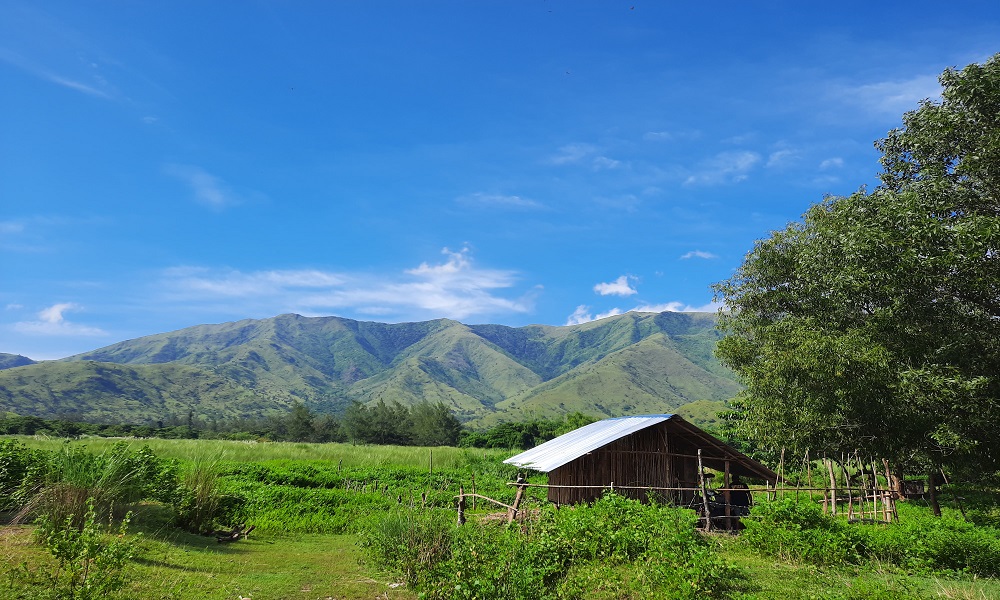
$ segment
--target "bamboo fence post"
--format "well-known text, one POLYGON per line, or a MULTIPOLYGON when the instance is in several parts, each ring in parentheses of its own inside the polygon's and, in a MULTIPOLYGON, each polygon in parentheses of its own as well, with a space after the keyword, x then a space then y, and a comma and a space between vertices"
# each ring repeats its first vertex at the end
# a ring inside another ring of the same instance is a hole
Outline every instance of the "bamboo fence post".
POLYGON ((883 458, 883 463, 885 471, 886 479, 888 507, 893 521, 898 521, 898 514, 896 508, 896 493, 892 481, 890 465, 888 460, 883 458))
POLYGON ((778 493, 777 489, 778 485, 781 485, 781 498, 784 494, 784 484, 783 482, 785 473, 784 472, 784 464, 785 450, 784 446, 781 450, 779 465, 778 478, 776 481, 776 489, 775 498, 778 499, 778 493))
MULTIPOLYGON (((824 514, 827 514, 829 509, 828 495, 829 491, 829 487, 823 487, 823 510, 824 514)), ((822 460, 822 464, 825 469, 826 463, 827 460, 825 456, 822 460)))
POLYGON ((807 479, 807 483, 810 490, 809 495, 811 501, 813 497, 812 490, 813 492, 813 485, 811 473, 811 462, 809 454, 809 450, 807 447, 805 454, 806 459, 807 479))
POLYGON ((706 531, 711 531, 712 527, 711 516, 707 496, 707 489, 704 474, 704 470, 702 460, 702 452, 700 447, 697 453, 700 486, 702 494, 702 501, 706 524, 706 531))
POLYGON ((725 505, 725 521, 727 530, 732 530, 733 524, 731 506, 731 499, 730 484, 731 480, 730 471, 730 461, 726 460, 724 464, 725 465, 724 476, 724 487, 723 494, 725 505))
POLYGON ((830 480, 831 492, 831 516, 837 516, 837 484, 833 467, 833 458, 828 459, 827 466, 830 480))
POLYGON ((457 510, 458 514, 457 519, 457 525, 460 526, 464 525, 466 521, 465 513, 466 503, 465 498, 464 487, 460 485, 459 495, 458 502, 457 510))
POLYGON ((853 492, 847 467, 844 462, 846 459, 842 453, 841 468, 845 480, 845 484, 848 495, 848 520, 853 519, 853 492))

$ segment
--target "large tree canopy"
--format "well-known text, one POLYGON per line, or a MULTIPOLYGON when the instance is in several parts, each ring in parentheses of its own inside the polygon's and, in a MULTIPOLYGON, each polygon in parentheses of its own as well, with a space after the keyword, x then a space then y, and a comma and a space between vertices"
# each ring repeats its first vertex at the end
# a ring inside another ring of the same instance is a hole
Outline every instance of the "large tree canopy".
POLYGON ((715 285, 716 297, 725 303, 719 324, 727 335, 718 345, 718 358, 739 373, 748 387, 736 404, 736 431, 764 447, 835 452, 864 449, 898 462, 997 468, 1000 449, 1000 107, 1000 58, 999 54, 985 63, 943 73, 941 101, 923 101, 917 110, 904 114, 903 126, 875 144, 882 153, 882 187, 812 205, 802 219, 758 242, 732 278, 715 285))

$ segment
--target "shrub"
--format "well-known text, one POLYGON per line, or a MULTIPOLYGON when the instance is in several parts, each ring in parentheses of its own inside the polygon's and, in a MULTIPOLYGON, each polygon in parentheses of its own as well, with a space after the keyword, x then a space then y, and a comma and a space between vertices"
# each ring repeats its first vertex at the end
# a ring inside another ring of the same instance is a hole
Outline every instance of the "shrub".
POLYGON ((798 502, 790 497, 774 501, 759 503, 752 510, 752 518, 744 519, 745 529, 741 536, 745 544, 761 552, 786 560, 800 560, 818 565, 853 564, 860 563, 867 552, 865 535, 856 528, 852 528, 846 521, 824 514, 819 507, 811 502, 798 502))
POLYGON ((514 600, 557 597, 576 598, 604 597, 681 598, 709 598, 723 594, 742 578, 740 571, 718 558, 695 531, 695 516, 688 511, 644 504, 609 493, 591 505, 560 509, 544 508, 536 520, 510 525, 471 521, 459 529, 452 526, 453 513, 443 511, 401 512, 389 518, 375 516, 362 533, 362 545, 373 562, 388 569, 399 563, 408 566, 407 579, 429 598, 502 598, 514 600))
POLYGON ((107 528, 98 523, 93 499, 87 499, 85 513, 79 517, 71 514, 62 521, 55 521, 47 514, 39 518, 35 535, 57 562, 50 570, 42 568, 33 571, 23 564, 8 573, 15 580, 19 579, 39 590, 37 597, 73 600, 96 600, 110 597, 128 582, 127 563, 136 553, 136 540, 126 536, 130 512, 115 529, 110 516, 107 528))

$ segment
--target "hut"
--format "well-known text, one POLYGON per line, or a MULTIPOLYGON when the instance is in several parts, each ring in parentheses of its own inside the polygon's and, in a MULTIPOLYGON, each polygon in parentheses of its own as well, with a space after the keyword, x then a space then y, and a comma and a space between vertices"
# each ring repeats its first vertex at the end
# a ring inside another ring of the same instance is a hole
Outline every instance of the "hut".
POLYGON ((607 487, 627 496, 646 501, 654 494, 658 499, 680 505, 690 504, 703 484, 703 468, 710 468, 722 474, 722 481, 715 481, 715 487, 728 488, 732 475, 775 483, 778 477, 776 473, 676 415, 661 414, 610 418, 581 427, 508 459, 503 462, 548 474, 548 499, 557 504, 570 504, 589 501, 599 497, 607 487))

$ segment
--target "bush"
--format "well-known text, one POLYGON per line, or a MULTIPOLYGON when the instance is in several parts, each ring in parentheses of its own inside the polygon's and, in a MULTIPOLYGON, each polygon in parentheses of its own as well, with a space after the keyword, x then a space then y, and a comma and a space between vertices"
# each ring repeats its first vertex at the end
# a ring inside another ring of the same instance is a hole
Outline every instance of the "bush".
POLYGON ((136 553, 136 539, 125 536, 131 514, 127 514, 116 529, 110 517, 107 528, 98 523, 93 499, 86 499, 84 515, 69 515, 62 521, 54 521, 47 514, 40 517, 35 535, 56 561, 54 568, 31 570, 25 563, 7 573, 14 580, 20 580, 36 589, 38 593, 33 597, 72 600, 102 600, 110 597, 128 582, 127 563, 136 553))
POLYGON ((645 504, 609 493, 590 506, 559 509, 544 507, 536 520, 512 525, 471 521, 459 529, 452 526, 453 513, 444 511, 402 512, 389 517, 373 517, 362 533, 362 544, 371 561, 385 569, 405 564, 407 581, 421 590, 427 598, 502 598, 509 599, 618 597, 667 598, 712 598, 723 594, 743 578, 739 570, 716 557, 695 531, 696 517, 689 511, 645 504))
POLYGON ((824 514, 819 506, 809 501, 798 502, 790 497, 774 501, 759 503, 752 509, 751 518, 742 520, 746 528, 740 536, 747 545, 763 553, 787 560, 800 560, 819 565, 854 564, 861 562, 867 553, 865 535, 845 521, 824 514))
POLYGON ((753 518, 743 520, 746 527, 741 537, 744 543, 761 552, 787 560, 799 560, 820 565, 855 564, 871 561, 893 564, 909 569, 964 572, 983 577, 1000 576, 1000 531, 961 520, 914 514, 905 515, 901 522, 881 525, 852 525, 842 519, 823 514, 819 506, 807 501, 799 503, 789 497, 782 500, 759 504, 752 509, 753 518))

